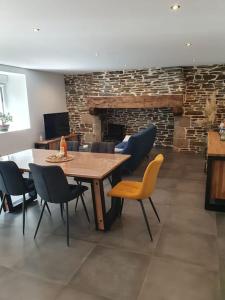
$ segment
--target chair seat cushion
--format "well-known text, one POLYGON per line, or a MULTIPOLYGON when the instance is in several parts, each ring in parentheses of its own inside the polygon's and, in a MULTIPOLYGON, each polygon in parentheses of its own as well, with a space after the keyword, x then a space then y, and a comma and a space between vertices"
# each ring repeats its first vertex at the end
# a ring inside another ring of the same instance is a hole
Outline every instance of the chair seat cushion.
POLYGON ((83 185, 74 185, 70 184, 69 186, 71 191, 71 199, 69 200, 72 200, 76 198, 81 194, 88 190, 88 187, 83 185))
POLYGON ((112 188, 112 190, 108 192, 108 196, 115 197, 123 198, 134 199, 135 200, 140 199, 142 184, 142 182, 132 181, 120 181, 116 186, 112 188))

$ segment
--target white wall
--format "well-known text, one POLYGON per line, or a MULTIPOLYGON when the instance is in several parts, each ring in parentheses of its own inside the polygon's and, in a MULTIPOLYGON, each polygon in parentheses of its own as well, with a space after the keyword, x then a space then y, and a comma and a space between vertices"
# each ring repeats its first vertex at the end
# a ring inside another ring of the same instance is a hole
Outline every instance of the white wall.
POLYGON ((4 133, 0 133, 0 154, 3 155, 34 147, 34 142, 39 140, 40 135, 44 135, 43 113, 47 113, 62 112, 67 111, 66 105, 65 92, 64 79, 63 75, 39 71, 35 71, 7 66, 0 65, 0 71, 24 74, 26 78, 28 101, 31 128, 26 130, 4 133))

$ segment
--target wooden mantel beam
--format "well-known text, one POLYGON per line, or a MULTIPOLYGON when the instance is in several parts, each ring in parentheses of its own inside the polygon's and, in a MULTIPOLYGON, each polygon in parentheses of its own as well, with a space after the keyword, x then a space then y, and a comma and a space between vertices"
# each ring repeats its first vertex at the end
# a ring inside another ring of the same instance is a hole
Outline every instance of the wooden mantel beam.
POLYGON ((120 109, 124 108, 131 109, 137 109, 144 108, 142 109, 161 108, 173 108, 174 114, 178 115, 182 114, 183 100, 183 95, 165 95, 151 96, 149 95, 135 96, 115 96, 87 97, 86 99, 89 110, 91 114, 98 114, 100 109, 105 109, 109 108, 116 109, 116 108, 120 109))

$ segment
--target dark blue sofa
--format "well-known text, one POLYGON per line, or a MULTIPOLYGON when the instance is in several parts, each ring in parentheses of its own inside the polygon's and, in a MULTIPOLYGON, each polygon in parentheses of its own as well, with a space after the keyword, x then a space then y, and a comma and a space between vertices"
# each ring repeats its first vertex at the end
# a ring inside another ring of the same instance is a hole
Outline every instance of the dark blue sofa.
POLYGON ((122 173, 130 173, 135 170, 144 158, 148 155, 152 148, 154 144, 155 139, 157 130, 155 125, 151 124, 149 127, 136 134, 132 135, 127 142, 123 142, 117 145, 116 144, 116 148, 120 148, 122 154, 130 154, 131 158, 122 165, 122 173))

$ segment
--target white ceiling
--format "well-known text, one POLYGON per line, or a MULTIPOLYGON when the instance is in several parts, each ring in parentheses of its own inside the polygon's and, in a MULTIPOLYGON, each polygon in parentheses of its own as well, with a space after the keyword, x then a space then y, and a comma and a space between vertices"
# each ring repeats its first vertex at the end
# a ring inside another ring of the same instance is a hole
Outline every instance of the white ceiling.
POLYGON ((225 63, 225 0, 135 0, 14 0, 0 0, 0 64, 5 64, 28 68, 70 73, 88 71, 127 69, 148 67, 173 66, 201 64, 225 63), (170 6, 176 2, 180 3, 181 9, 176 12, 170 11, 170 6), (33 32, 32 28, 41 28, 39 33, 33 32), (185 43, 191 41, 192 47, 186 47, 185 43))

